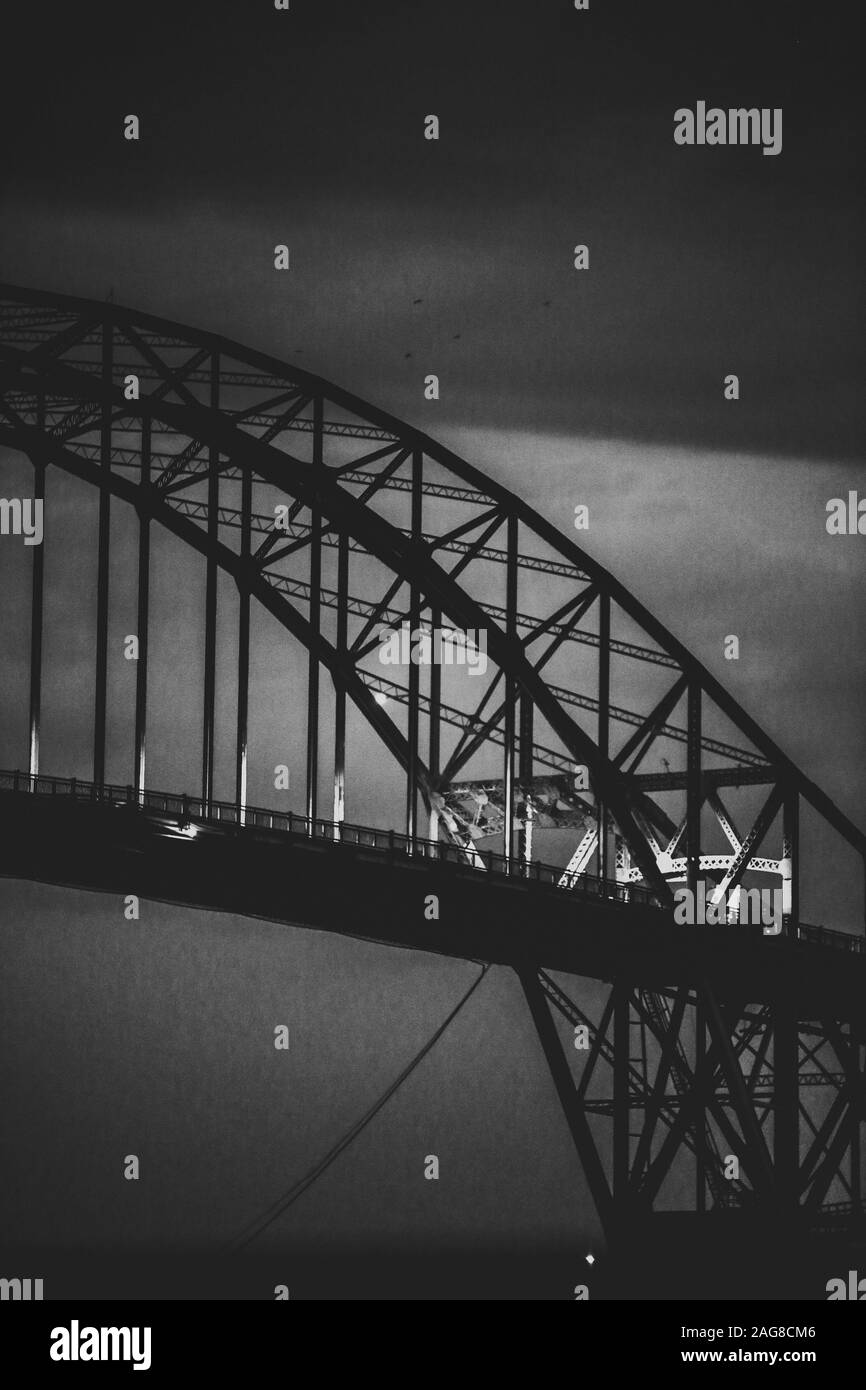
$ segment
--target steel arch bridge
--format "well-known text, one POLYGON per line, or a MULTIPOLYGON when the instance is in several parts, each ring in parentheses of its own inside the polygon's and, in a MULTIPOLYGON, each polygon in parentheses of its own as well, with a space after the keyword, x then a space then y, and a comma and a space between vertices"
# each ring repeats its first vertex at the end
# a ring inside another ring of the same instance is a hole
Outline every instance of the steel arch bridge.
MULTIPOLYGON (((45 547, 33 545, 29 653, 29 750, 17 769, 0 775, 2 874, 211 907, 514 968, 518 974, 598 1213, 608 1236, 655 1209, 672 1171, 688 1171, 691 1211, 737 1208, 813 1225, 861 1219, 861 1130, 866 1114, 863 937, 801 922, 801 811, 826 839, 864 860, 866 838, 687 650, 607 571, 519 498, 427 436, 321 379, 223 338, 109 304, 0 285, 0 444, 33 462, 35 499, 50 503, 53 478, 64 472, 90 486, 98 511, 92 768, 86 781, 42 766, 45 547), (204 564, 205 582, 200 785, 158 793, 147 784, 152 527, 157 522, 204 564), (273 618, 304 663, 303 709, 307 758, 300 809, 249 806, 252 600, 273 618), (135 725, 125 769, 111 780, 107 742, 112 507, 132 510, 137 529, 135 725), (217 797, 218 579, 224 573, 237 587, 233 794, 217 797), (345 814, 354 783, 382 761, 399 788, 377 827, 357 825, 345 814), (749 883, 778 887, 784 915, 776 936, 742 921, 749 883), (675 887, 701 890, 724 905, 713 925, 680 925, 673 910, 675 887), (548 972, 569 972, 610 986, 600 1017, 592 1018, 548 972), (416 659, 385 669, 381 631, 406 631, 416 659), (571 846, 557 866, 541 853, 546 837, 571 846), (557 1015, 588 1043, 585 1052, 565 1043, 557 1015), (487 655, 481 680, 466 679, 471 652, 487 655), (442 631, 441 663, 428 658, 442 631)), ((4 499, 4 530, 15 522, 15 504, 4 499)))

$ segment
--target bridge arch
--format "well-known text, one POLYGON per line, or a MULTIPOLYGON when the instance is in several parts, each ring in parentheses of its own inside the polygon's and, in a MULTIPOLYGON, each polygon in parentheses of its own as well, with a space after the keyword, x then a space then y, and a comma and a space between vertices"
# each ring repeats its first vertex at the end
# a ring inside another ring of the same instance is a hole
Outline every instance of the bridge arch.
MULTIPOLYGON (((735 891, 750 862, 763 862, 755 851, 781 807, 786 808, 790 834, 776 862, 790 863, 795 902, 799 859, 794 846, 798 800, 803 797, 862 856, 865 837, 655 617, 604 568, 519 498, 426 434, 321 378, 219 336, 112 305, 0 285, 0 440, 41 462, 65 469, 163 525, 206 558, 210 571, 225 569, 244 593, 259 600, 311 653, 309 719, 314 736, 319 661, 406 773, 409 829, 417 834, 416 797, 443 806, 442 768, 431 769, 418 748, 417 713, 411 711, 408 738, 385 712, 348 646, 342 651, 322 631, 313 577, 321 575, 321 540, 364 549, 412 592, 412 607, 482 633, 505 691, 496 722, 477 720, 473 738, 501 737, 505 753, 498 798, 504 824, 512 827, 535 775, 530 728, 539 715, 554 732, 568 760, 588 767, 600 832, 592 852, 607 871, 607 826, 620 843, 631 874, 669 901, 671 877, 681 876, 684 845, 692 879, 701 867, 701 811, 708 800, 735 853, 729 856, 727 889, 735 891), (231 549, 220 539, 219 484, 232 471, 276 488, 310 519, 306 535, 294 540, 295 553, 309 550, 311 569, 306 615, 275 586, 274 558, 288 547, 268 536, 258 552, 231 549), (559 690, 545 681, 529 647, 550 630, 562 639, 592 643, 598 654, 598 692, 587 702, 598 718, 595 737, 581 727, 559 690), (610 701, 611 656, 670 668, 675 682, 651 710, 631 723, 637 730, 614 755, 610 727, 624 713, 610 701), (637 780, 640 763, 670 727, 666 721, 678 702, 687 707, 688 766, 675 781, 685 796, 675 824, 637 780), (575 592, 557 613, 533 613, 528 638, 518 634, 517 578, 527 543, 547 552, 549 569, 571 571, 575 592), (719 748, 731 763, 729 785, 762 777, 770 792, 751 830, 741 837, 718 799, 725 777, 707 761, 719 748), (476 513, 466 525, 431 536, 423 527, 427 460, 447 479, 431 492, 437 498, 457 489, 476 513), (113 452, 132 429, 152 456, 154 431, 166 432, 171 446, 135 480, 112 462, 113 452), (490 555, 506 572, 506 603, 496 611, 478 599, 462 574, 490 555), (372 502, 396 484, 409 496, 412 518, 401 528, 376 511, 372 502), (324 443, 334 437, 375 442, 352 467, 328 465, 324 443), (751 746, 737 751, 705 736, 704 723, 712 705, 751 746), (196 487, 208 488, 202 527, 183 514, 182 504, 196 487), (610 624, 614 609, 640 630, 642 643, 617 641, 610 624), (292 431, 304 433, 313 445, 308 460, 286 447, 292 431), (132 370, 146 386, 136 400, 127 400, 123 384, 132 370), (464 536, 461 561, 449 573, 441 556, 464 536), (498 531, 506 544, 495 553, 489 542, 498 531), (590 612, 596 612, 595 631, 581 631, 590 612)), ((213 652, 204 715, 207 740, 213 738, 213 652)), ((96 729, 93 777, 100 781, 104 730, 96 729)), ((203 796, 212 794, 212 753, 203 756, 203 796)), ((309 751, 309 782, 317 776, 316 755, 309 751)), ((724 856, 703 854, 708 872, 724 856)), ((410 675, 405 700, 419 699, 410 675)), ((490 780, 474 794, 490 800, 490 780)), ((456 828, 446 809, 443 834, 456 828)), ((513 853, 512 834, 505 834, 504 853, 513 853)), ((314 810, 317 789, 310 785, 307 799, 314 810)), ((574 811, 594 810, 578 797, 574 811)), ((461 767, 451 758, 452 781, 461 767)))
MULTIPOLYGON (((107 626, 111 500, 127 502, 139 517, 139 611, 147 634, 150 525, 157 522, 207 562, 201 801, 214 802, 217 573, 230 574, 240 594, 236 799, 239 815, 246 805, 250 601, 258 601, 308 652, 306 814, 318 818, 320 666, 335 682, 334 823, 341 823, 345 794, 346 698, 351 700, 404 775, 408 842, 420 838, 419 797, 436 832, 477 863, 476 842, 501 833, 505 863, 534 858, 533 829, 578 827, 578 842, 561 880, 566 888, 594 865, 601 881, 613 870, 619 888, 640 884, 666 905, 677 882, 694 886, 702 873, 735 904, 746 874, 773 874, 783 883, 787 945, 800 950, 799 871, 800 805, 805 802, 861 857, 865 836, 787 756, 721 685, 616 578, 519 498, 425 434, 325 380, 221 337, 112 305, 0 285, 0 442, 31 457, 41 498, 48 469, 63 469, 96 489, 100 501, 93 782, 105 782, 107 626), (424 692, 416 664, 396 683, 366 669, 376 625, 443 621, 483 634, 496 673, 473 711, 446 706, 434 667, 424 692), (613 663, 642 663, 665 681, 636 711, 616 702, 613 663), (592 686, 570 688, 545 674, 572 648, 593 654, 592 686), (721 796, 743 787, 762 788, 763 802, 742 832, 721 796), (387 579, 373 598, 349 583, 353 555, 375 563, 387 579), (287 527, 282 531, 254 508, 256 494, 287 499, 287 527), (647 772, 647 759, 664 746, 686 751, 683 766, 647 772), (337 550, 336 589, 326 587, 322 556, 326 547, 337 550), (386 691, 406 712, 406 733, 376 697, 386 691), (726 841, 721 851, 705 841, 704 811, 726 841), (717 715, 743 742, 734 745, 711 727, 717 715), (590 785, 574 785, 577 764, 586 764, 590 785), (461 735, 449 751, 443 742, 446 725, 461 735), (324 608, 337 615, 333 633, 321 621, 324 608), (421 752, 421 717, 426 721, 429 750, 421 752), (470 777, 472 760, 484 756, 484 769, 470 777), (571 711, 591 716, 593 732, 571 711)), ((852 1196, 862 1080, 860 1032, 811 1023, 810 1058, 824 1045, 835 1050, 838 1129, 820 1133, 800 1167, 795 1154, 798 1020, 783 994, 747 1017, 742 1042, 733 1035, 744 1001, 721 1006, 696 959, 692 978, 665 994, 618 984, 595 1036, 592 1064, 607 1060, 614 1073, 614 1167, 633 1199, 651 1203, 679 1146, 692 1146, 718 1199, 719 1135, 742 1155, 756 1194, 821 1203, 849 1141, 852 1196), (773 1161, 739 1067, 753 1041, 761 1072, 772 1040, 775 1123, 773 1161), (656 1080, 633 1076, 621 1057, 635 1019, 656 1039, 656 1080), (686 1009, 704 1008, 710 1050, 689 1060, 677 1047, 686 1009), (636 1153, 629 1153, 628 1110, 642 1104, 648 1119, 636 1153), (676 1077, 679 1109, 664 1098, 670 1076, 676 1077), (668 1127, 664 1143, 652 1150, 656 1125, 668 1127)), ((572 1025, 584 1020, 578 1009, 543 971, 522 969, 522 982, 599 1209, 610 1210, 610 1194, 583 1110, 570 1091, 545 1010, 551 1002, 572 1025)), ((40 773, 43 561, 40 546, 33 555, 29 777, 40 773)), ((137 688, 133 786, 145 792, 146 661, 137 688)))

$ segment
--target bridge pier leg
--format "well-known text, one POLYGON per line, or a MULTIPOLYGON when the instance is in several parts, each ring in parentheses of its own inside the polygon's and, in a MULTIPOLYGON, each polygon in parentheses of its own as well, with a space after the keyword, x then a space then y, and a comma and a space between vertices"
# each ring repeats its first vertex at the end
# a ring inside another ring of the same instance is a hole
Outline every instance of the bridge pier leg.
MULTIPOLYGON (((694 1119, 695 1147, 695 1203, 697 1212, 702 1213, 707 1210, 706 1122, 705 1108, 702 1097, 696 1106, 694 1119)), ((694 1076, 703 1076, 705 1070, 707 1033, 705 1012, 699 991, 696 991, 694 1011, 694 1076)))
POLYGON ((629 985, 618 983, 613 986, 614 997, 613 1146, 613 1184, 614 1196, 618 1203, 627 1196, 630 1178, 630 1101, 629 1086, 631 990, 629 985))
POLYGON ((573 1079, 536 971, 533 967, 520 967, 517 971, 565 1117, 606 1237, 610 1239, 614 1226, 614 1212, 611 1193, 583 1106, 573 1079))
MULTIPOLYGON (((861 1122, 855 1122, 852 1126, 849 1153, 849 1180, 852 1204, 855 1211, 860 1211, 862 1202, 862 1175, 861 1122)), ((862 1075, 862 1047, 860 1034, 853 1024, 849 1026, 850 1046, 854 1061, 856 1074, 862 1075)))
POLYGON ((799 1036, 796 1013, 787 999, 778 998, 775 1002, 773 1012, 774 1173, 777 1205, 781 1213, 790 1209, 798 1202, 797 1183, 799 1171, 799 1036))

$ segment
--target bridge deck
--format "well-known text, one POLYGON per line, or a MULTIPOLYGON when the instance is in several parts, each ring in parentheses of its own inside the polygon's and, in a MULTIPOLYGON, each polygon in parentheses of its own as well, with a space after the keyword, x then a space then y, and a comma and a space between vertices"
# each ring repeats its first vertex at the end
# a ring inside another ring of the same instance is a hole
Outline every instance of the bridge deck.
POLYGON ((664 989, 707 975, 721 997, 742 1004, 789 998, 804 1017, 859 1018, 866 995, 866 940, 801 923, 795 936, 765 937, 759 928, 741 926, 679 926, 644 888, 580 875, 563 880, 563 869, 534 862, 530 865, 485 852, 474 867, 459 848, 394 833, 245 807, 241 825, 234 804, 213 802, 208 805, 177 795, 43 777, 33 782, 22 773, 0 773, 0 875, 235 913, 453 957, 560 970, 602 980, 640 980, 645 987, 664 989), (424 904, 431 893, 438 898, 438 920, 427 920, 424 904))

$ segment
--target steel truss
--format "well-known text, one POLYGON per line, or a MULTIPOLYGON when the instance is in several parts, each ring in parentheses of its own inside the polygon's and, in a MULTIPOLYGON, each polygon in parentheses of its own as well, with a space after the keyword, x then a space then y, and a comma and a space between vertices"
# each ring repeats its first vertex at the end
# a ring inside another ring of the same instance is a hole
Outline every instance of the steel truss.
MULTIPOLYGON (((231 575, 238 592, 234 804, 243 824, 249 769, 251 604, 255 599, 307 655, 305 816, 315 822, 323 792, 337 827, 347 816, 347 700, 402 774, 404 803, 393 827, 450 843, 483 872, 479 840, 501 836, 504 861, 532 861, 545 828, 573 828, 576 845, 561 882, 588 873, 648 891, 661 906, 672 905, 674 886, 707 880, 736 932, 741 891, 756 873, 776 881, 783 892, 783 941, 800 941, 800 821, 803 808, 866 861, 865 837, 677 640, 610 573, 516 496, 423 433, 318 377, 226 339, 111 305, 0 285, 0 443, 31 458, 35 496, 50 501, 50 479, 61 470, 93 486, 99 503, 93 778, 105 784, 111 507, 127 504, 138 516, 137 605, 139 643, 130 785, 143 796, 146 786, 152 525, 158 523, 203 558, 206 576, 200 801, 205 809, 217 800, 215 760, 218 574, 231 575), (482 637, 492 671, 473 709, 443 699, 441 667, 413 665, 392 680, 375 661, 383 629, 449 626, 482 637), (322 760, 322 675, 335 692, 330 756, 322 760), (758 785, 762 798, 741 826, 727 798, 758 785)), ((785 995, 760 1002, 717 997, 696 950, 691 983, 666 993, 642 987, 625 962, 597 1026, 546 974, 522 968, 521 981, 578 1152, 606 1227, 655 1202, 685 1154, 694 1167, 694 1207, 761 1204, 816 1213, 829 1202, 861 1208, 859 1129, 864 1117, 863 1020, 797 1017, 785 995), (549 1007, 574 1026, 587 1026, 591 1041, 579 1082, 574 1080, 549 1007), (821 1087, 830 1098, 820 1118, 801 1098, 821 1087), (598 1143, 598 1122, 612 1120, 609 1163, 598 1143), (594 1089, 606 1066, 612 1077, 606 1096, 594 1089), (728 1155, 737 1159, 737 1177, 724 1175, 728 1155)), ((44 546, 33 548, 28 776, 40 774, 44 626, 44 546)))

